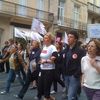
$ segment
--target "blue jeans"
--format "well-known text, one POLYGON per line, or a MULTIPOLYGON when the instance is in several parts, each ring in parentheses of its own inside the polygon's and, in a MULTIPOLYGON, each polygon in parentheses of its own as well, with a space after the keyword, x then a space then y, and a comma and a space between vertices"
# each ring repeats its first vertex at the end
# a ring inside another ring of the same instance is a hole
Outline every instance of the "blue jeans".
POLYGON ((16 77, 22 86, 24 85, 24 81, 21 76, 20 70, 17 70, 16 73, 16 77))
POLYGON ((16 75, 15 76, 15 71, 12 69, 10 69, 8 75, 6 86, 6 90, 4 91, 9 92, 10 88, 12 82, 14 82, 16 75))
POLYGON ((80 79, 73 76, 73 75, 71 76, 65 76, 65 85, 67 89, 67 98, 65 99, 70 100, 77 100, 77 92, 79 88, 80 84, 80 79))

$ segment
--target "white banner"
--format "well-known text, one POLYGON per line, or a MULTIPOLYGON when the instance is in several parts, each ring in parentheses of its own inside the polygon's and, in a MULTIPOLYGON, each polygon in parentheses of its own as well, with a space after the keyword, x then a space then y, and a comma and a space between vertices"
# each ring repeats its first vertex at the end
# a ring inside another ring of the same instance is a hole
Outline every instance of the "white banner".
POLYGON ((29 29, 21 28, 16 28, 15 26, 15 37, 24 38, 26 41, 26 37, 28 40, 36 40, 40 42, 41 41, 43 41, 43 37, 37 32, 33 31, 29 29))
POLYGON ((24 32, 23 32, 17 28, 15 28, 14 32, 15 30, 14 36, 20 38, 24 38, 26 41, 26 37, 24 32))
POLYGON ((100 24, 88 24, 87 29, 88 34, 88 38, 100 38, 100 24))

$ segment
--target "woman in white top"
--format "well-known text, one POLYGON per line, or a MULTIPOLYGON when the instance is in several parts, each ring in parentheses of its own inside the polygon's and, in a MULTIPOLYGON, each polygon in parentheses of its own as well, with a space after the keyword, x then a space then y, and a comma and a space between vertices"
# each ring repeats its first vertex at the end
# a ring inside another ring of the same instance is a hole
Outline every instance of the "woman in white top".
POLYGON ((50 90, 52 83, 54 75, 55 66, 54 61, 56 58, 57 52, 56 48, 52 43, 52 37, 51 33, 47 33, 44 37, 43 46, 43 48, 40 55, 40 68, 41 70, 39 74, 38 83, 38 96, 37 94, 38 100, 41 100, 42 95, 44 95, 45 99, 47 100, 51 100, 51 99, 53 100, 53 97, 50 96, 50 90))
POLYGON ((95 39, 94 39, 90 41, 89 42, 87 48, 87 55, 82 58, 81 63, 82 75, 83 73, 82 77, 82 81, 83 89, 85 92, 87 96, 88 100, 100 100, 100 41, 95 39))

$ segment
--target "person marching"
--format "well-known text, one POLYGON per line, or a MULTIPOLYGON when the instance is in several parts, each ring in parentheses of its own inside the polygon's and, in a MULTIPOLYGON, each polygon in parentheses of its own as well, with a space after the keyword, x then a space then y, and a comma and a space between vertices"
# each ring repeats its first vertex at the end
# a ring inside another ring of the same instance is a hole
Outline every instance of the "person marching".
POLYGON ((29 67, 26 75, 26 79, 24 84, 20 91, 19 91, 18 95, 14 95, 16 98, 23 99, 24 96, 27 91, 29 86, 31 82, 38 79, 39 67, 38 60, 39 62, 41 50, 40 47, 40 45, 38 41, 33 40, 32 43, 30 52, 29 57, 29 67))
POLYGON ((91 40, 90 40, 87 46, 87 55, 82 58, 81 62, 82 78, 82 83, 83 89, 85 92, 88 100, 100 100, 100 41, 95 39, 91 40))
POLYGON ((66 49, 65 50, 65 54, 64 52, 65 56, 65 84, 67 91, 67 98, 65 99, 70 100, 77 100, 77 95, 79 87, 80 89, 81 82, 80 84, 81 72, 81 58, 85 55, 85 51, 84 51, 77 45, 78 39, 79 38, 78 34, 75 30, 71 30, 68 34, 68 45, 66 49))
POLYGON ((0 93, 1 94, 5 94, 9 93, 11 85, 11 83, 13 83, 15 79, 16 75, 16 72, 19 68, 19 60, 17 50, 18 49, 16 45, 13 44, 10 48, 10 52, 9 50, 10 55, 9 60, 10 68, 7 79, 6 86, 5 90, 0 93))
POLYGON ((63 79, 64 72, 63 74, 64 70, 64 62, 62 50, 63 48, 63 44, 60 42, 56 42, 55 47, 56 45, 57 50, 57 54, 58 54, 57 58, 55 62, 55 72, 53 85, 54 89, 53 87, 53 91, 51 91, 51 94, 53 94, 57 92, 57 81, 63 88, 63 92, 66 90, 64 81, 61 79, 61 74, 63 79))
POLYGON ((44 94, 44 100, 55 100, 54 97, 50 96, 50 91, 53 80, 55 67, 55 63, 54 62, 56 58, 57 53, 57 49, 56 48, 52 43, 52 37, 51 33, 47 33, 44 37, 43 46, 43 48, 40 55, 40 66, 41 72, 39 72, 38 85, 38 93, 36 98, 34 99, 39 100, 41 100, 41 98, 44 94))

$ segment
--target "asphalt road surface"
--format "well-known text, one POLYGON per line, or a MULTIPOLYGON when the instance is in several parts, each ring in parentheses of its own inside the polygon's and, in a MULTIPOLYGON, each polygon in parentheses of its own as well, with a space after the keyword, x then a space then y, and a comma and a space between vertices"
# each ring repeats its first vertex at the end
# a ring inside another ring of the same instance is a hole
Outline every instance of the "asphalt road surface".
MULTIPOLYGON (((17 79, 16 79, 14 83, 12 85, 10 91, 10 93, 5 95, 0 95, 0 100, 19 100, 14 97, 15 94, 19 94, 18 93, 21 88, 21 86, 17 79)), ((36 89, 32 90, 28 89, 28 90, 23 99, 24 100, 34 100, 35 95, 36 97, 37 91, 36 89)), ((7 74, 3 72, 4 73, 0 73, 0 92, 4 90, 5 88, 6 81, 7 77, 7 74)), ((62 99, 63 91, 62 93, 62 88, 59 84, 58 88, 58 92, 52 96, 55 96, 56 98, 56 100, 68 100, 63 98, 62 99)), ((79 98, 79 100, 87 100, 85 94, 82 92, 79 98)))

